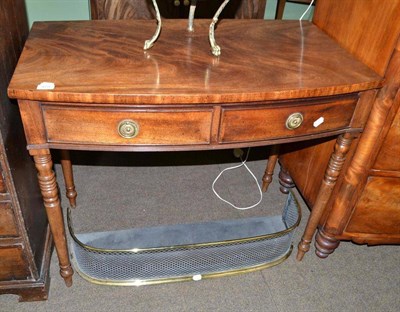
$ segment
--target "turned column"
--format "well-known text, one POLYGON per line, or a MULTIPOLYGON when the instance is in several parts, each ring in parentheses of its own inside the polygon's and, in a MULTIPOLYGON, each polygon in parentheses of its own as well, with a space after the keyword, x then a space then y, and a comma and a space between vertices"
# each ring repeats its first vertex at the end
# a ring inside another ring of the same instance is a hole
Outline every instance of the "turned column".
POLYGON ((279 174, 280 191, 284 194, 289 194, 290 189, 295 187, 295 185, 288 171, 282 166, 281 167, 279 174))
POLYGON ((274 171, 278 158, 279 149, 279 145, 273 145, 270 149, 270 154, 267 163, 266 169, 264 175, 262 179, 262 192, 266 192, 268 188, 272 181, 272 178, 274 171))
POLYGON ((325 233, 323 228, 318 230, 316 235, 315 242, 316 251, 315 252, 319 258, 327 258, 339 245, 340 241, 334 237, 329 235, 328 233, 325 233))
POLYGON ((70 263, 66 237, 65 232, 62 211, 58 194, 58 190, 54 171, 53 170, 53 164, 49 150, 31 150, 30 152, 33 157, 38 173, 38 180, 46 211, 50 227, 59 261, 60 271, 61 276, 64 278, 65 283, 69 288, 72 284, 72 280, 73 270, 70 263))
POLYGON ((349 151, 353 138, 353 134, 347 133, 339 136, 335 145, 334 151, 331 156, 317 197, 316 201, 309 218, 303 235, 298 247, 297 260, 301 261, 305 253, 309 251, 311 242, 327 203, 330 197, 346 158, 347 152, 349 151))
POLYGON ((61 164, 65 183, 66 191, 66 196, 69 200, 70 206, 74 208, 76 207, 76 201, 77 193, 75 189, 71 159, 69 150, 61 150, 61 164))

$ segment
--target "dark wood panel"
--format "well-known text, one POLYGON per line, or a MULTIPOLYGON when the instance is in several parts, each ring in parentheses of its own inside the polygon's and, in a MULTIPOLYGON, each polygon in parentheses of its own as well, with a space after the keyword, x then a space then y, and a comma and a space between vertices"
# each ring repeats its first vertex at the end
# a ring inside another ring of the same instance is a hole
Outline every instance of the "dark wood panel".
POLYGON ((24 300, 46 298, 48 283, 47 277, 39 282, 40 278, 44 276, 41 269, 49 265, 49 257, 45 259, 44 254, 50 252, 50 244, 45 242, 46 238, 47 222, 36 177, 36 172, 31 158, 26 150, 26 142, 17 103, 7 98, 7 88, 21 51, 28 35, 28 25, 26 16, 24 0, 0 0, 0 7, 0 144, 0 164, 2 172, 3 183, 0 183, 1 200, 7 200, 0 209, 0 235, 2 236, 0 252, 0 273, 2 281, 0 288, 0 293, 16 293, 21 295, 24 300), (17 243, 19 247, 13 247, 17 243))
POLYGON ((4 15, 4 19, 0 18, 0 32, 4 31, 1 37, 5 39, 4 44, 0 46, 0 66, 4 66, 4 71, 0 70, 1 73, 6 73, 0 80, 0 95, 1 99, 0 112, 0 119, 7 121, 0 123, 1 142, 0 151, 3 157, 2 165, 4 170, 11 170, 13 174, 7 173, 8 184, 13 188, 6 191, 14 194, 12 197, 19 200, 13 204, 16 212, 15 217, 19 220, 21 225, 26 226, 26 232, 22 233, 24 238, 31 245, 33 250, 37 250, 35 253, 35 263, 40 267, 47 222, 36 177, 36 171, 31 158, 26 150, 26 142, 19 110, 16 102, 11 100, 7 96, 7 87, 12 75, 25 41, 28 35, 28 27, 25 9, 25 5, 23 0, 12 1, 12 0, 0 1, 2 7, 0 11, 4 15), (27 232, 32 234, 28 236, 25 236, 27 232))
POLYGON ((304 198, 309 207, 312 209, 317 198, 319 187, 323 179, 326 168, 336 140, 334 139, 319 139, 321 140, 300 143, 295 146, 282 146, 279 160, 282 166, 289 172, 291 177, 304 198))
MULTIPOLYGON (((91 19, 155 19, 155 12, 151 0, 91 0, 91 19)), ((263 18, 265 13, 266 4, 266 0, 231 0, 222 13, 221 18, 263 18)), ((178 4, 173 0, 157 0, 162 18, 183 18, 188 17, 189 11, 189 6, 186 1, 181 0, 178 4)), ((211 18, 215 13, 220 5, 222 4, 223 0, 198 0, 195 18, 211 18)))
MULTIPOLYGON (((137 0, 90 0, 91 8, 91 18, 94 19, 151 19, 155 18, 155 14, 152 3, 151 1, 137 0)), ((165 12, 164 7, 161 7, 163 16, 165 16, 165 12)), ((167 1, 161 1, 160 4, 167 3, 167 1)), ((171 5, 174 5, 169 1, 171 5)))
POLYGON ((6 193, 7 190, 6 187, 3 176, 3 173, 1 167, 0 168, 0 193, 6 193))
POLYGON ((17 280, 24 280, 30 277, 29 267, 28 264, 24 258, 22 248, 21 246, 17 247, 0 247, 0 281, 17 280))
POLYGON ((19 235, 16 226, 16 221, 13 212, 12 208, 11 203, 1 203, 0 201, 0 237, 15 236, 19 235))
MULTIPOLYGON (((4 281, 0 283, 0 294, 14 294, 19 296, 19 301, 35 301, 44 300, 48 299, 48 295, 50 283, 50 278, 49 274, 50 262, 52 250, 51 246, 52 244, 52 238, 49 230, 47 233, 45 240, 45 245, 44 249, 43 258, 41 261, 43 264, 41 275, 39 279, 32 279, 4 281)), ((8 244, 15 246, 19 242, 11 242, 8 244)), ((6 240, 2 239, 0 243, 3 247, 8 247, 4 245, 6 244, 1 244, 6 240)))

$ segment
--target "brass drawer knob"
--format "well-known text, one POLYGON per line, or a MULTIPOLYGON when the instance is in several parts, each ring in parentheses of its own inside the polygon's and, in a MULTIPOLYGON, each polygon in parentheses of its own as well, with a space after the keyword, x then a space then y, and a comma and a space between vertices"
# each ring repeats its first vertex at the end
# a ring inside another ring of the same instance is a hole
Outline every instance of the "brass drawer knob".
POLYGON ((189 6, 190 5, 190 1, 188 0, 184 0, 184 6, 189 6))
POLYGON ((179 0, 175 0, 174 3, 174 5, 178 7, 179 5, 180 7, 180 1, 179 0))
POLYGON ((132 120, 122 120, 118 125, 118 127, 117 127, 119 135, 124 138, 133 138, 137 136, 139 132, 139 127, 138 123, 132 120))
POLYGON ((293 130, 301 126, 301 125, 303 121, 303 116, 302 114, 297 112, 298 113, 294 113, 289 116, 286 121, 286 128, 290 130, 293 130))

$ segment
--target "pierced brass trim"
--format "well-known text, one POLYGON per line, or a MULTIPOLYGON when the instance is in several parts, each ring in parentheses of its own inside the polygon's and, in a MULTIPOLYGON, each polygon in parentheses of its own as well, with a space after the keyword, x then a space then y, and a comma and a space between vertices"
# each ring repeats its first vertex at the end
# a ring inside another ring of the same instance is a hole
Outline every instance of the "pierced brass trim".
MULTIPOLYGON (((75 271, 84 279, 92 283, 100 285, 117 286, 140 286, 162 284, 177 282, 193 281, 193 276, 183 276, 171 278, 151 279, 147 280, 141 280, 139 279, 135 280, 119 281, 105 280, 95 279, 91 277, 79 270, 79 266, 76 262, 74 257, 72 257, 72 262, 73 262, 75 271)), ((200 279, 206 279, 236 275, 247 273, 269 268, 277 265, 281 263, 287 259, 291 254, 293 249, 293 245, 291 245, 287 253, 282 256, 274 261, 259 265, 235 270, 220 272, 216 273, 202 274, 200 279)))

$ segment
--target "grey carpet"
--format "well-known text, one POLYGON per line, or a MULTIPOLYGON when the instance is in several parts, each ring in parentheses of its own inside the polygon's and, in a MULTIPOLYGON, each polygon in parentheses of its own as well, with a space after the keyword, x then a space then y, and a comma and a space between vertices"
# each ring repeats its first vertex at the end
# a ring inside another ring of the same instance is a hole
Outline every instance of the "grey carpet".
MULTIPOLYGON (((264 270, 240 275, 192 282, 136 287, 116 287, 93 285, 75 275, 73 287, 67 289, 58 273, 57 260, 54 253, 52 259, 49 301, 30 303, 19 303, 15 295, 0 295, 0 311, 187 311, 398 311, 400 306, 400 246, 367 247, 343 242, 329 258, 322 260, 316 257, 313 248, 300 263, 295 260, 295 251, 288 260, 278 266, 264 270)), ((211 182, 223 168, 233 164, 230 151, 197 153, 128 154, 88 153, 74 167, 78 198, 78 207, 74 213, 74 225, 77 232, 107 231, 161 225, 212 221, 216 220, 280 215, 286 198, 279 191, 276 177, 260 206, 249 211, 238 211, 223 203, 215 197, 211 190, 211 182), (94 160, 101 165, 93 165, 94 160)), ((218 191, 240 205, 249 205, 257 200, 257 191, 253 182, 245 171, 240 170, 226 173, 217 185, 218 191)), ((265 168, 264 151, 255 151, 248 165, 260 179, 265 168)), ((303 219, 293 241, 298 242, 309 214, 305 204, 301 202, 303 219)), ((56 165, 60 190, 64 193, 60 166, 56 165)), ((62 203, 65 208, 68 202, 62 193, 62 203)))

